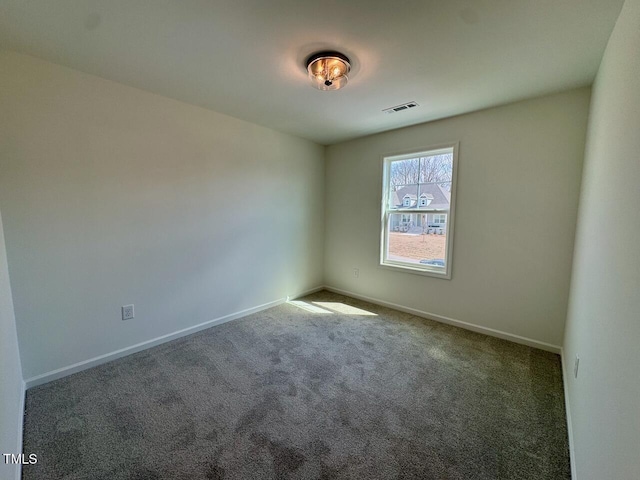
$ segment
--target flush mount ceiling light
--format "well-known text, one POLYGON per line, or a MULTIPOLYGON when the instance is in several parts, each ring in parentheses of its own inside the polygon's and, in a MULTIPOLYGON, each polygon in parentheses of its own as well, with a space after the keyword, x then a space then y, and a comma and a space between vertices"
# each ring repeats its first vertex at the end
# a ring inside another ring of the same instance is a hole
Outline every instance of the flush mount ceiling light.
POLYGON ((336 90, 345 86, 348 81, 348 77, 351 67, 349 59, 344 55, 340 53, 332 51, 324 51, 312 55, 307 61, 307 70, 313 86, 320 90, 336 90))

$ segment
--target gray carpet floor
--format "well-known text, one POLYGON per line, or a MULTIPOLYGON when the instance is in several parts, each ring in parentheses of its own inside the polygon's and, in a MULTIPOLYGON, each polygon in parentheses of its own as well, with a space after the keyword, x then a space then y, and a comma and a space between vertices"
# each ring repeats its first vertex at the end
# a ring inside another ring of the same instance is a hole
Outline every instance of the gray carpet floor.
POLYGON ((304 303, 282 305, 29 390, 27 396, 23 451, 38 454, 38 464, 23 466, 24 480, 66 479, 264 479, 275 478, 326 479, 570 479, 570 473, 560 360, 557 355, 466 331, 325 291, 301 299, 304 303))

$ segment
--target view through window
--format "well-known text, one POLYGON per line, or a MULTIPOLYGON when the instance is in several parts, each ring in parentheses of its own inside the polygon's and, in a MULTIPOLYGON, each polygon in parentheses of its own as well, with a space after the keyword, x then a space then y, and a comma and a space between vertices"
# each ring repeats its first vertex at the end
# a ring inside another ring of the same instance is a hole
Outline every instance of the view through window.
POLYGON ((388 266, 402 268, 417 272, 450 278, 450 273, 455 182, 457 145, 404 155, 391 156, 384 159, 384 176, 381 251, 381 264, 388 266))

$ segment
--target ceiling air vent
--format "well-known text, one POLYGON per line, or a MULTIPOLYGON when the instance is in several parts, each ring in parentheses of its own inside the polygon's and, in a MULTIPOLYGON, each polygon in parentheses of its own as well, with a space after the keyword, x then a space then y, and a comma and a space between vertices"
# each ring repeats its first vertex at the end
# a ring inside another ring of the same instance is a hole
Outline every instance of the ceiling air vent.
POLYGON ((394 113, 410 109, 419 106, 416 101, 411 101, 413 102, 408 102, 403 104, 388 108, 381 110, 385 113, 394 113))

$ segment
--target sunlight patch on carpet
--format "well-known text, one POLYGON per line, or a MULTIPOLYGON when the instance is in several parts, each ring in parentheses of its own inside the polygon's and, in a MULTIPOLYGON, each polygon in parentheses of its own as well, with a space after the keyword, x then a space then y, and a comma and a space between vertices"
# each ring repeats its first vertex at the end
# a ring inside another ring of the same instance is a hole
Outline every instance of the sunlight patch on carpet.
POLYGON ((287 303, 312 313, 323 314, 333 314, 333 312, 324 309, 306 302, 297 300, 289 300, 287 303))
POLYGON ((314 304, 324 308, 332 310, 339 313, 352 315, 378 316, 375 313, 358 308, 353 306, 338 302, 313 302, 314 304))

